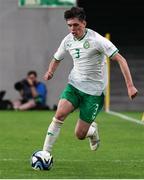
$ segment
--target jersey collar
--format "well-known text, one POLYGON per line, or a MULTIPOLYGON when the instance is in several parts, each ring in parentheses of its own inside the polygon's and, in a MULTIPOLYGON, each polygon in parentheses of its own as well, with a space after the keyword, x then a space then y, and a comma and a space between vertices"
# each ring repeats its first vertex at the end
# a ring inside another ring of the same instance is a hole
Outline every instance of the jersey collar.
POLYGON ((74 37, 74 40, 77 41, 81 41, 83 38, 84 40, 84 38, 86 35, 88 30, 86 29, 85 28, 85 32, 83 36, 78 39, 74 37))

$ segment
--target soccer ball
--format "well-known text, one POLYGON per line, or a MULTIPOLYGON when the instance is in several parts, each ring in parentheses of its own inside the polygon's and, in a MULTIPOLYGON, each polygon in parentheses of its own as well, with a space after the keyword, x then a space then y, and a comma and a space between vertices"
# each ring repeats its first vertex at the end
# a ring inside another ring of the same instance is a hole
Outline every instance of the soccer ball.
POLYGON ((35 152, 34 152, 31 157, 31 165, 34 170, 50 170, 52 168, 53 164, 53 157, 49 152, 40 150, 35 152))

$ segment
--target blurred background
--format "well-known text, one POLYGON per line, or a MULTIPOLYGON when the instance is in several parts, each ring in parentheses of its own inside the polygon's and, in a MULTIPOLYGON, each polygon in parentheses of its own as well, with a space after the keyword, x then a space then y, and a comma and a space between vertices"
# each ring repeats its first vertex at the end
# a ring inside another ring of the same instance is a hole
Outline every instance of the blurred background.
MULTIPOLYGON (((43 76, 47 69, 48 65, 60 43, 62 39, 66 36, 68 32, 66 24, 63 18, 63 13, 67 8, 62 7, 60 8, 37 8, 39 7, 32 8, 20 7, 18 4, 18 0, 0 0, 0 90, 6 90, 6 98, 13 100, 18 97, 18 92, 15 91, 14 87, 14 83, 24 78, 29 70, 36 70, 38 74, 38 79, 47 85, 48 93, 47 104, 51 107, 57 103, 61 92, 67 83, 67 78, 72 66, 71 56, 67 55, 64 61, 63 61, 55 74, 53 79, 47 82, 43 81, 43 76)), ((112 42, 116 45, 122 55, 126 58, 129 65, 134 82, 139 91, 139 95, 132 102, 128 99, 126 86, 118 65, 115 63, 111 63, 111 104, 110 108, 113 110, 124 110, 143 111, 144 93, 143 86, 144 72, 143 68, 144 64, 144 6, 140 0, 135 1, 123 0, 115 2, 109 1, 94 1, 78 0, 77 5, 85 9, 87 16, 87 27, 92 29, 104 36, 106 33, 110 33, 112 42)))

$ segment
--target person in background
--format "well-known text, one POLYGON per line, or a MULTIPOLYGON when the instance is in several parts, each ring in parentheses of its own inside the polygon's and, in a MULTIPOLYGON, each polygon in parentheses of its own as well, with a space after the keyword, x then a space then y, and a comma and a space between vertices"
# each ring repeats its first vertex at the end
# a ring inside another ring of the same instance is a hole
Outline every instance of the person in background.
POLYGON ((46 107, 47 90, 46 85, 42 82, 38 81, 37 76, 37 75, 36 71, 29 71, 26 78, 18 82, 16 82, 14 86, 16 90, 20 93, 21 99, 17 100, 13 102, 13 108, 17 110, 21 110, 38 109, 42 109, 46 107))

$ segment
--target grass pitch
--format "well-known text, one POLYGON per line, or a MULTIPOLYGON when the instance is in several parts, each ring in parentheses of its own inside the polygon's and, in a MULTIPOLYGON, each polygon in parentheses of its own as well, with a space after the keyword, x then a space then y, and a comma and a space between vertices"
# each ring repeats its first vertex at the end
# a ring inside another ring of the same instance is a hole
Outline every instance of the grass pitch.
MULTIPOLYGON (((135 179, 139 178, 144 179, 144 126, 130 122, 125 121, 118 118, 102 112, 98 115, 97 120, 99 127, 99 131, 101 139, 101 143, 99 148, 96 152, 92 152, 89 147, 88 140, 77 140, 74 134, 75 123, 78 117, 78 112, 72 113, 66 120, 62 128, 60 136, 55 145, 52 154, 54 158, 54 167, 49 171, 36 171, 31 168, 30 163, 30 157, 33 152, 42 148, 48 125, 53 117, 54 112, 44 111, 19 112, 11 111, 0 111, 0 178, 3 179, 51 179, 92 179, 135 179)), ((126 114, 139 119, 141 117, 140 113, 127 113, 126 114)))

